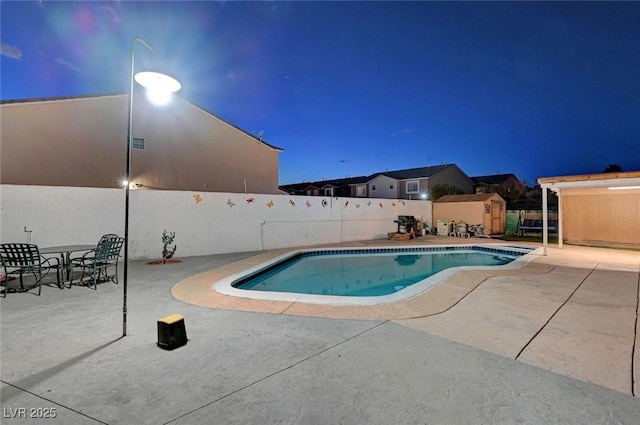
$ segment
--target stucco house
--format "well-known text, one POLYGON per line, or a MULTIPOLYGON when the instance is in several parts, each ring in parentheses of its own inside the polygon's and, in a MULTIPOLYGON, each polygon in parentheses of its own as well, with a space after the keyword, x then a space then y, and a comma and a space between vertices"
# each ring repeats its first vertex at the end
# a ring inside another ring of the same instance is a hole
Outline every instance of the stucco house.
POLYGON ((446 183, 462 193, 473 193, 474 183, 456 164, 442 164, 444 165, 431 166, 375 173, 369 176, 362 176, 332 180, 324 180, 319 182, 299 183, 280 186, 282 190, 291 194, 312 195, 327 195, 322 191, 329 187, 333 188, 335 194, 340 193, 344 196, 363 198, 408 199, 424 199, 429 197, 429 193, 434 186, 446 183))
POLYGON ((473 181, 455 164, 444 164, 440 165, 382 172, 373 174, 368 181, 370 197, 406 199, 419 199, 428 198, 431 191, 434 186, 444 184, 450 185, 457 191, 461 193, 473 193, 473 181))
MULTIPOLYGON (((128 98, 126 94, 2 101, 0 105, 1 153, 0 183, 5 184, 111 188, 122 187, 125 176, 126 157, 128 98)), ((131 187, 137 189, 154 189, 188 191, 278 194, 278 161, 281 148, 271 145, 176 95, 168 105, 160 107, 151 104, 144 95, 135 95, 132 126, 131 187)))
POLYGON ((281 190, 291 195, 316 196, 327 196, 352 197, 352 186, 362 183, 366 183, 368 177, 364 176, 359 177, 350 177, 339 179, 315 181, 316 182, 306 182, 284 185, 280 187, 281 190))

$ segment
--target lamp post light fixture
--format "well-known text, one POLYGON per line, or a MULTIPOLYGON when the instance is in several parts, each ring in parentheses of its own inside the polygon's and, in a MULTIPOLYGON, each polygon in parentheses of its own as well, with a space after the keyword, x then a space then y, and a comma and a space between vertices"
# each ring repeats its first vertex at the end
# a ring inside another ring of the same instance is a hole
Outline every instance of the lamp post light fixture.
POLYGON ((139 37, 135 37, 131 40, 130 49, 130 81, 128 97, 128 114, 127 137, 126 164, 124 239, 123 302, 123 338, 127 333, 127 290, 128 268, 128 250, 129 240, 128 236, 129 222, 129 196, 131 181, 130 177, 132 136, 133 100, 134 80, 147 89, 150 99, 155 102, 166 103, 170 98, 172 93, 180 90, 181 84, 173 78, 167 75, 156 72, 141 72, 134 75, 135 63, 135 49, 136 41, 148 48, 157 58, 157 53, 149 43, 139 37))

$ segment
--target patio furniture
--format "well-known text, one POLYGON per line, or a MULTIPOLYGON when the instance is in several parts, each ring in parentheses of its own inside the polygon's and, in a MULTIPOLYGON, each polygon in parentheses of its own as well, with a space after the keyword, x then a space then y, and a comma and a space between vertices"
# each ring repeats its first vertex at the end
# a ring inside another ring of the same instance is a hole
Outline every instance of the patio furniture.
POLYGON ((471 225, 469 226, 469 230, 470 236, 478 238, 490 238, 490 236, 485 233, 486 229, 486 227, 482 224, 478 224, 480 225, 471 225))
POLYGON ((69 288, 74 282, 74 269, 78 269, 82 272, 77 284, 86 284, 94 289, 97 289, 97 284, 104 282, 111 281, 118 284, 118 261, 122 247, 125 239, 114 234, 103 235, 95 248, 95 249, 78 258, 71 259, 70 264, 70 277, 69 288), (111 274, 108 272, 112 270, 111 274))
POLYGON ((468 226, 466 222, 462 221, 461 221, 455 224, 455 236, 458 237, 464 238, 468 238, 470 235, 468 231, 468 226))
POLYGON ((518 234, 523 235, 529 232, 540 233, 542 232, 542 220, 526 219, 518 226, 518 234))
MULTIPOLYGON (((60 266, 61 270, 60 275, 63 282, 70 280, 70 268, 71 254, 75 252, 86 252, 95 250, 95 245, 65 245, 61 246, 44 247, 40 249, 40 254, 44 256, 55 254, 60 256, 60 266)), ((59 287, 63 290, 63 285, 59 283, 59 287)))
POLYGON ((43 280, 52 269, 56 269, 56 274, 58 286, 60 286, 60 261, 56 258, 45 258, 40 254, 38 246, 34 244, 20 243, 5 243, 0 245, 0 262, 2 266, 3 277, 0 283, 2 284, 2 297, 6 296, 7 292, 26 292, 37 287, 39 296, 41 293, 41 285, 43 280), (10 274, 19 274, 19 287, 9 287, 10 274), (34 281, 30 287, 25 287, 24 275, 32 275, 34 281), (56 265, 52 265, 55 259, 56 265))

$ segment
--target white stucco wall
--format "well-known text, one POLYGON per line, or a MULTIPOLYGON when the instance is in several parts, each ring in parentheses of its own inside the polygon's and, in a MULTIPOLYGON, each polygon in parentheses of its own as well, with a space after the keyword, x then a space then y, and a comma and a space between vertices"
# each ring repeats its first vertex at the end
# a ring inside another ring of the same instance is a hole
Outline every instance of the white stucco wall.
MULTIPOLYGON (((161 236, 164 229, 175 232, 176 257, 261 250, 387 237, 386 233, 396 230, 395 218, 399 215, 413 215, 431 224, 431 202, 383 199, 341 198, 227 193, 131 190, 130 194, 129 255, 131 259, 150 259, 161 258, 162 246, 161 236)), ((74 244, 95 244, 104 233, 124 234, 124 189, 114 189, 41 186, 3 185, 0 188, 0 242, 26 242, 30 229, 31 241, 41 247, 74 244)))

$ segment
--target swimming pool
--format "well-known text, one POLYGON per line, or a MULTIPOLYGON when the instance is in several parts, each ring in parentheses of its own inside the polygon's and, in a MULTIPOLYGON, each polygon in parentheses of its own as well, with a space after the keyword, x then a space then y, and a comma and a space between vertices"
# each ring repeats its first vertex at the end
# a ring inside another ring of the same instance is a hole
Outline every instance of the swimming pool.
POLYGON ((224 294, 248 298, 315 303, 362 305, 388 303, 412 297, 421 293, 461 270, 495 268, 518 268, 531 259, 530 253, 536 248, 524 246, 486 244, 478 245, 391 247, 300 250, 282 256, 241 273, 229 277, 215 284, 215 290, 224 294))

